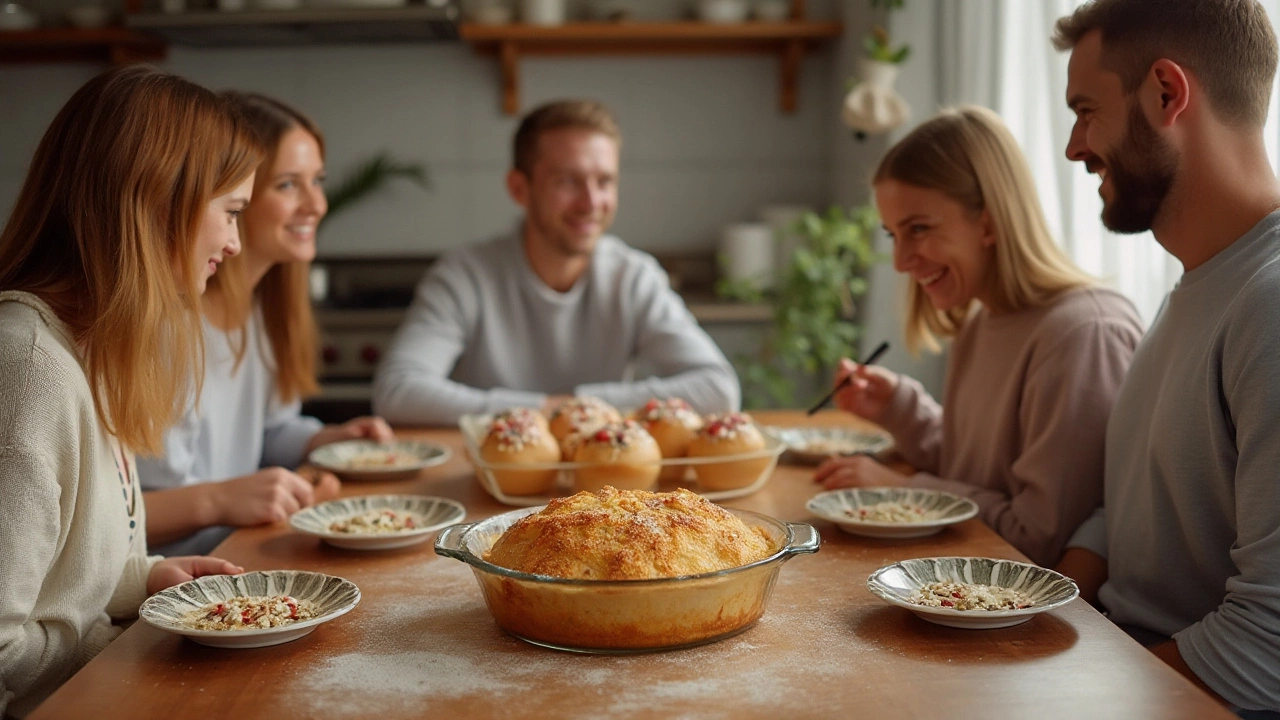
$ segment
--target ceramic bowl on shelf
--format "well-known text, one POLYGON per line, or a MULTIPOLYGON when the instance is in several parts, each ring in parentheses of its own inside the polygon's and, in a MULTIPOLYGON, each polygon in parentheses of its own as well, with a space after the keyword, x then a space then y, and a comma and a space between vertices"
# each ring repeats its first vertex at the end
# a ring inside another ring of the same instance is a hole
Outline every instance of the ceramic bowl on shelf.
POLYGON ((19 3, 7 2, 0 4, 0 31, 10 30, 14 31, 31 30, 39 26, 39 17, 19 3))
POLYGON ((697 14, 699 19, 705 22, 719 24, 727 24, 744 22, 747 18, 749 8, 745 0, 700 0, 697 7, 697 14))
POLYGON ((85 4, 68 8, 64 13, 67 20, 72 26, 79 28, 97 28, 105 26, 110 19, 111 13, 104 7, 100 5, 85 4))

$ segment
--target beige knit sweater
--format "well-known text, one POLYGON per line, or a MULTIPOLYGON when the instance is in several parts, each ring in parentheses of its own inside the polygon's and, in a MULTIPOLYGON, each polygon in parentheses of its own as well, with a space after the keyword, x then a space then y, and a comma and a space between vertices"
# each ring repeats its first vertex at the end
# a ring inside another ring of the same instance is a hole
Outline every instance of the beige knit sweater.
POLYGON ((965 495, 978 502, 982 520, 1037 564, 1052 566, 1057 562, 1069 537, 1101 503, 1105 438, 1108 418, 1143 330, 1132 304, 1118 293, 1102 288, 1083 288, 1062 294, 1047 306, 998 316, 981 309, 967 322, 951 346, 943 407, 915 381, 905 377, 880 423, 894 435, 899 451, 918 471, 909 484, 965 495))
POLYGON ((65 326, 41 300, 27 293, 0 292, 0 716, 23 717, 122 631, 112 620, 134 617, 144 597, 150 568, 160 559, 146 556, 145 521, 141 493, 126 483, 118 469, 111 439, 98 421, 88 382, 65 326))

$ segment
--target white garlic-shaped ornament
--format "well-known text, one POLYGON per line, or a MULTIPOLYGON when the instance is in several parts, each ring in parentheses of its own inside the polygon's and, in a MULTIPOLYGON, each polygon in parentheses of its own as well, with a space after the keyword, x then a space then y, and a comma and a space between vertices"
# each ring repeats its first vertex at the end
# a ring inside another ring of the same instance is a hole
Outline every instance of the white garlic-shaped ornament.
POLYGON ((893 87, 898 70, 897 64, 868 60, 863 64, 861 81, 846 96, 843 103, 841 116, 845 125, 859 133, 872 134, 887 132, 909 120, 911 111, 908 105, 893 87))

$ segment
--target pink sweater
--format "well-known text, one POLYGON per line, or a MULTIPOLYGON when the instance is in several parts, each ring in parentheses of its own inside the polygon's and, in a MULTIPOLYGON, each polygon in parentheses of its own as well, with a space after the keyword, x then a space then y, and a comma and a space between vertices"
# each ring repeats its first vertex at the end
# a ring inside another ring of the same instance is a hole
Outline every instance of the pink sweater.
POLYGON ((904 377, 881 424, 894 435, 900 454, 919 471, 911 478, 910 485, 938 489, 973 498, 979 505, 981 518, 1015 547, 1041 566, 1056 564, 1070 535, 1101 504, 1106 426, 1109 414, 1143 331, 1133 304, 1116 292, 1096 287, 1067 292, 1045 307, 996 316, 981 308, 965 325, 951 346, 943 409, 915 380, 904 377))

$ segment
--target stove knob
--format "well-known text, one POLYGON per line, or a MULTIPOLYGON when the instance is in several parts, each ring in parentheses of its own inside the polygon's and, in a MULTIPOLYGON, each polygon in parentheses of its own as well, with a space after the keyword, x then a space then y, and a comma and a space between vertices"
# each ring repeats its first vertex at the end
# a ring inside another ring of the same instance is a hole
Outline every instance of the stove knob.
POLYGON ((330 344, 323 347, 321 352, 322 360, 325 365, 334 365, 340 360, 340 353, 338 349, 330 344))
POLYGON ((380 358, 380 352, 379 348, 371 344, 369 344, 362 347, 361 352, 361 358, 366 364, 373 365, 377 364, 380 358))

